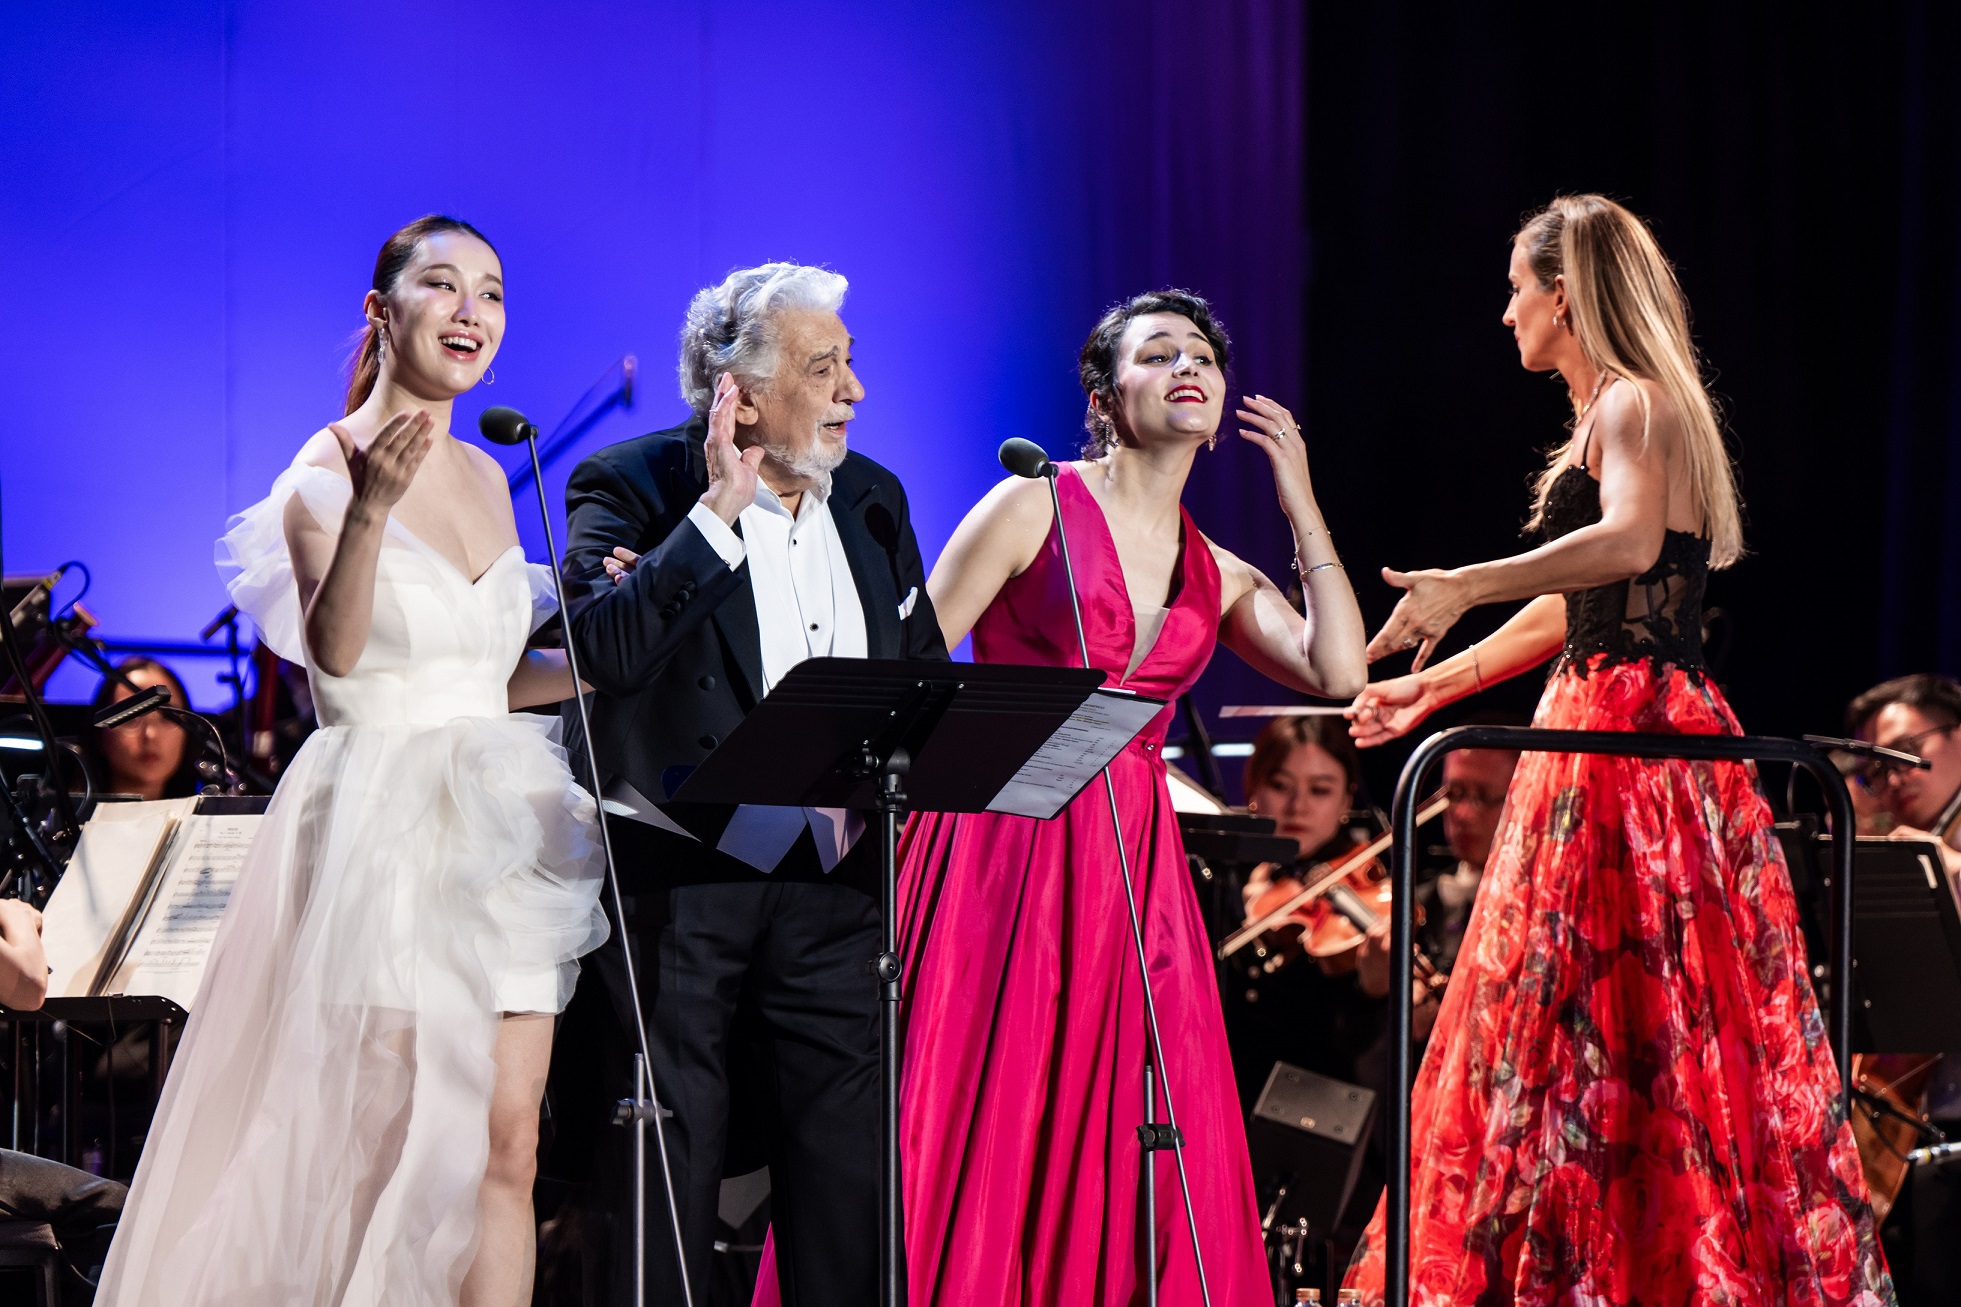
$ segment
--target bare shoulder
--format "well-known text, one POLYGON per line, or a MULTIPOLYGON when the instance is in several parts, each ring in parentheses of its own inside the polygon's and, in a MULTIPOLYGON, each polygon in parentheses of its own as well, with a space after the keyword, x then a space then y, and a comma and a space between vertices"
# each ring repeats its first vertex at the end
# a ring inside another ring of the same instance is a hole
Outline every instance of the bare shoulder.
POLYGON ((977 565, 980 573, 1003 578, 1020 574, 1034 561, 1049 533, 1054 516, 1048 489, 1040 480, 1010 476, 996 483, 963 518, 942 554, 942 563, 953 561, 955 573, 964 574, 977 565))
POLYGON ((1600 398, 1596 429, 1602 444, 1618 453, 1639 457, 1655 451, 1668 458, 1680 442, 1682 425, 1671 398, 1659 383, 1649 378, 1637 378, 1611 386, 1600 398))
POLYGON ((458 441, 466 453, 466 464, 472 473, 485 487, 501 497, 508 498, 509 475, 496 458, 481 448, 467 441, 458 441))
POLYGON ((343 476, 347 476, 347 464, 339 443, 330 428, 324 427, 310 436, 294 459, 297 463, 320 467, 343 476))
POLYGON ((991 536, 1000 535, 1017 541, 1029 538, 1031 551, 1047 535, 1053 520, 1053 511, 1048 488, 1042 480, 1008 475, 991 488, 968 515, 968 521, 991 536))

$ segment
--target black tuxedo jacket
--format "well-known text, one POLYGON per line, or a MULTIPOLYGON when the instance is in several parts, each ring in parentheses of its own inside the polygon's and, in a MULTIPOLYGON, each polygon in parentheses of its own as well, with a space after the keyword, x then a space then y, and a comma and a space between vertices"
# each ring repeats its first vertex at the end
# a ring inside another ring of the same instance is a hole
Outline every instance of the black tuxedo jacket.
MULTIPOLYGON (((567 637, 576 641, 583 676, 598 691, 590 708, 601 776, 622 777, 648 799, 664 804, 673 791, 761 698, 763 683, 758 621, 747 561, 732 571, 687 516, 707 487, 704 417, 684 425, 604 448, 577 465, 568 485, 567 599, 571 610, 567 637), (615 587, 602 563, 617 545, 642 555, 632 574, 615 587)), ((893 473, 854 451, 833 473, 829 506, 862 603, 869 658, 949 658, 931 601, 903 487, 893 473)), ((696 810, 681 820, 712 843, 726 819, 696 810)), ((568 711, 566 736, 579 751, 575 715, 568 711)), ((574 774, 584 776, 582 760, 575 758, 574 774)))

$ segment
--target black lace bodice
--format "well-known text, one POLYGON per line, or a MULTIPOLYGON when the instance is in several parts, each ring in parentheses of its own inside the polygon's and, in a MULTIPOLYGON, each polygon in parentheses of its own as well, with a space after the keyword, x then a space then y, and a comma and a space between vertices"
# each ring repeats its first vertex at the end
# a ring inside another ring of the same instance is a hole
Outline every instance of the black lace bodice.
MULTIPOLYGON (((1638 577, 1568 594, 1566 632, 1562 663, 1584 673, 1594 655, 1605 654, 1607 665, 1648 659, 1658 668, 1672 664, 1699 681, 1704 671, 1701 636, 1702 606, 1707 578, 1710 544, 1706 537, 1668 529, 1656 564, 1638 577)), ((1554 480, 1547 496, 1541 529, 1549 541, 1602 519, 1598 484, 1582 465, 1571 465, 1554 480)))

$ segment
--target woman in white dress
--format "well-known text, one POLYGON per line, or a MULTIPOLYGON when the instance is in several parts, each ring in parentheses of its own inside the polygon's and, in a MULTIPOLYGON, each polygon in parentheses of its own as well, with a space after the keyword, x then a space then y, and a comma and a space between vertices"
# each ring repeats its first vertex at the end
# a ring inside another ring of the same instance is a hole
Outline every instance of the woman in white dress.
POLYGON ((342 420, 311 437, 265 500, 235 518, 217 550, 233 596, 275 651, 306 666, 320 723, 276 791, 224 919, 104 1273, 98 1301, 109 1304, 513 1305, 530 1302, 535 1242, 531 1205, 538 1116, 555 1015, 570 996, 579 957, 605 938, 592 801, 574 782, 543 718, 509 711, 570 696, 574 687, 561 655, 524 651, 528 635, 552 608, 549 572, 524 561, 502 472, 490 457, 448 434, 453 399, 483 378, 504 332, 502 265, 490 244, 464 223, 433 216, 409 225, 384 244, 365 306, 368 325, 342 420))

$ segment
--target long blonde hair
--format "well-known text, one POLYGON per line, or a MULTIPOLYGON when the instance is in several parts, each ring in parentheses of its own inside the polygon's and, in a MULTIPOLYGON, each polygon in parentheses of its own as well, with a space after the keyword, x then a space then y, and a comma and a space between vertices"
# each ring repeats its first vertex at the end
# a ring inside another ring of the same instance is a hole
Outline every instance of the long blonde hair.
MULTIPOLYGON (((1690 489, 1703 511, 1712 568, 1729 567, 1743 552, 1740 505, 1731 461, 1724 444, 1717 412, 1702 380, 1700 362, 1689 331, 1687 306, 1672 266, 1645 225, 1627 209, 1599 194, 1560 195, 1526 221, 1513 240, 1523 248, 1541 290, 1551 290, 1555 277, 1564 276, 1570 322, 1582 350, 1592 366, 1632 382, 1646 378, 1659 384, 1684 425, 1690 489)), ((1532 527, 1541 521, 1549 488, 1566 461, 1571 437, 1551 454, 1547 468, 1537 480, 1532 527)), ((1634 386, 1642 410, 1644 441, 1652 419, 1645 388, 1634 386)))

